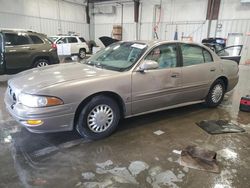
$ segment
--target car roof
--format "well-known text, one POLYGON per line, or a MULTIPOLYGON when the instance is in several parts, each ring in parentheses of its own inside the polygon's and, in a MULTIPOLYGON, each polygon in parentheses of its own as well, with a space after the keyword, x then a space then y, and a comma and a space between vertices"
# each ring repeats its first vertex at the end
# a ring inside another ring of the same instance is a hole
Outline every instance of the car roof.
POLYGON ((122 42, 126 42, 143 43, 148 45, 149 47, 152 46, 163 43, 177 43, 192 44, 197 45, 203 47, 207 48, 205 47, 207 46, 205 46, 201 43, 187 41, 171 40, 148 40, 150 41, 144 40, 136 40, 134 41, 120 41, 122 42))
POLYGON ((7 28, 0 28, 0 31, 3 32, 29 32, 38 33, 36 31, 28 29, 21 29, 7 28))
POLYGON ((57 35, 53 36, 48 36, 51 37, 81 37, 81 36, 67 35, 57 35))

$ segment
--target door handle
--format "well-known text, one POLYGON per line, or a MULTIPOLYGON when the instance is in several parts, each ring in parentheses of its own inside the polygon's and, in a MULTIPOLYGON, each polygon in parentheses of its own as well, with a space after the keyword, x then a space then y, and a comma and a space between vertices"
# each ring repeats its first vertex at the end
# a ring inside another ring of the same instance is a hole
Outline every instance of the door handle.
POLYGON ((214 67, 209 70, 212 72, 213 72, 217 69, 214 67))
POLYGON ((173 78, 178 78, 179 77, 179 73, 174 73, 170 76, 173 78))

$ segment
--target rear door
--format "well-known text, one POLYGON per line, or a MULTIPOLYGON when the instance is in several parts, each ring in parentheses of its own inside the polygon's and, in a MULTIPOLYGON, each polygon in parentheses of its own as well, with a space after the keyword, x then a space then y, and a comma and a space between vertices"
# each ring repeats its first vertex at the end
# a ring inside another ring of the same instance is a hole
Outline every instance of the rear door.
POLYGON ((182 65, 183 63, 182 72, 183 79, 182 81, 183 89, 182 91, 183 97, 181 98, 182 102, 188 102, 200 100, 204 99, 215 77, 217 69, 217 67, 213 60, 212 56, 208 50, 197 45, 191 44, 185 44, 179 43, 182 54, 182 65))
POLYGON ((221 59, 225 59, 232 60, 238 63, 239 65, 241 57, 241 53, 243 45, 235 45, 233 46, 229 46, 217 52, 217 55, 220 56, 221 59))
POLYGON ((24 33, 20 32, 21 33, 5 33, 5 56, 6 68, 7 70, 20 69, 24 69, 30 67, 30 53, 32 53, 32 49, 30 48, 30 44, 32 43, 30 39, 27 35, 28 34, 24 33))
POLYGON ((0 75, 5 73, 5 65, 4 62, 5 64, 4 59, 4 42, 3 35, 0 31, 0 75))

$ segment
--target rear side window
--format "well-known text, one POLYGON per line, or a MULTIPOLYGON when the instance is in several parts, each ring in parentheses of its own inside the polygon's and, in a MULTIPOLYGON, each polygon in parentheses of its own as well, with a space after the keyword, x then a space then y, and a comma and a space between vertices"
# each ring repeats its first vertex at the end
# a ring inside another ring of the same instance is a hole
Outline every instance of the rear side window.
POLYGON ((6 33, 5 36, 5 44, 6 46, 19 45, 23 45, 30 44, 30 42, 28 36, 26 34, 22 33, 17 34, 13 33, 6 33))
POLYGON ((211 55, 207 50, 203 49, 204 61, 207 62, 213 62, 213 59, 211 55))
POLYGON ((83 37, 79 37, 80 41, 82 42, 86 42, 84 38, 83 37))
POLYGON ((37 36, 33 35, 29 35, 34 44, 40 44, 45 43, 41 40, 43 39, 41 39, 37 36))
POLYGON ((204 63, 203 51, 201 47, 193 45, 187 44, 181 44, 181 47, 183 59, 183 66, 187 66, 200 64, 204 63))
POLYGON ((77 43, 77 39, 74 37, 68 37, 68 43, 77 43))

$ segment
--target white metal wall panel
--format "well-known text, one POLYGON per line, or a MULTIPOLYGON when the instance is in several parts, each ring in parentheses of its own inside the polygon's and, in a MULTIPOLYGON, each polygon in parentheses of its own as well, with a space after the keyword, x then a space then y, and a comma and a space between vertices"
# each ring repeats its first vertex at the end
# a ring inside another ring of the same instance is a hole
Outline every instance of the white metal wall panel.
POLYGON ((0 0, 1 7, 0 8, 0 28, 11 28, 30 29, 50 35, 55 35, 59 33, 67 34, 69 30, 70 31, 78 33, 88 40, 89 38, 89 28, 87 23, 86 25, 86 17, 84 7, 77 2, 70 3, 65 1, 59 0, 17 0, 19 1, 11 0, 0 0))

